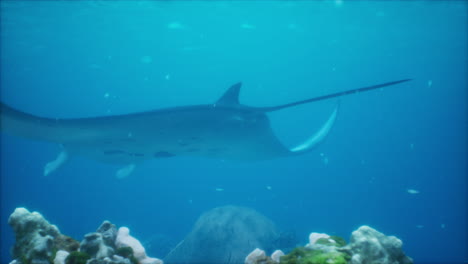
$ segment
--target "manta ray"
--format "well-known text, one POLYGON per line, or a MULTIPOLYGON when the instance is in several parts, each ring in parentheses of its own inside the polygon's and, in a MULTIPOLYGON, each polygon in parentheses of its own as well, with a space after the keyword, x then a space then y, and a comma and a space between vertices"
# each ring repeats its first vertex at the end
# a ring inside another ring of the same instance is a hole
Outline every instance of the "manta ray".
POLYGON ((281 105, 268 107, 253 107, 239 103, 240 83, 233 84, 216 102, 211 104, 182 106, 129 114, 86 118, 58 119, 37 116, 17 110, 1 103, 1 130, 6 133, 31 139, 59 143, 63 148, 56 159, 46 164, 44 171, 45 176, 61 166, 71 154, 84 156, 107 163, 123 164, 122 168, 115 173, 119 179, 130 174, 138 163, 148 159, 181 156, 192 156, 242 160, 261 160, 306 154, 325 138, 334 124, 337 114, 338 107, 335 108, 320 129, 299 145, 289 148, 282 144, 274 134, 267 113, 295 106, 347 95, 376 89, 409 81, 409 78, 335 93, 281 105))

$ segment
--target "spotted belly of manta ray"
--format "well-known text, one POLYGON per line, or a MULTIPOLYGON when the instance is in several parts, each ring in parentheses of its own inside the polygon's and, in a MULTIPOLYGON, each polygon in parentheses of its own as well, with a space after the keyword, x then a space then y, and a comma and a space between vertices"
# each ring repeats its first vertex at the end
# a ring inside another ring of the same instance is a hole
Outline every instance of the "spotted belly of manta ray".
POLYGON ((89 118, 57 119, 36 116, 15 109, 2 103, 1 108, 1 130, 6 133, 31 139, 59 143, 64 148, 56 159, 46 164, 43 174, 47 175, 58 169, 71 155, 80 155, 104 162, 125 165, 115 174, 120 178, 125 177, 132 173, 136 164, 149 159, 164 159, 179 156, 205 157, 238 160, 262 160, 303 154, 308 152, 324 140, 335 122, 338 110, 337 106, 318 130, 302 143, 290 148, 284 146, 274 134, 267 113, 294 106, 376 89, 409 81, 405 79, 336 93, 272 107, 253 107, 240 104, 238 99, 241 83, 237 83, 228 89, 222 97, 212 104, 175 107, 145 112, 113 116, 106 116, 89 118))

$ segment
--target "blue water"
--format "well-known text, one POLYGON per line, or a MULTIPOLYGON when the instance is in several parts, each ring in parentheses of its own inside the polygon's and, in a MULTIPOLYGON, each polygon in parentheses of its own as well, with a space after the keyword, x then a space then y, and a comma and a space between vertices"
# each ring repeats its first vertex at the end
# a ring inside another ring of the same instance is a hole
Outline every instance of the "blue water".
MULTIPOLYGON (((42 175, 44 165, 55 158, 60 149, 58 145, 1 134, 1 264, 10 261, 9 248, 14 244, 14 236, 6 221, 14 208, 22 206, 40 212, 63 233, 80 240, 107 219, 119 226, 128 226, 134 236, 143 241, 154 241, 155 237, 164 236, 175 243, 183 239, 201 213, 214 207, 230 204, 252 207, 270 218, 283 230, 294 232, 300 243, 306 243, 309 232, 324 232, 349 238, 352 231, 365 224, 403 240, 405 252, 418 263, 453 262, 467 261, 467 75, 467 2, 457 1, 378 2, 319 1, 303 2, 164 2, 98 1, 81 2, 63 1, 1 1, 1 101, 24 111, 53 118, 83 117, 121 114, 173 106, 212 103, 233 83, 243 81, 240 102, 254 106, 271 106, 354 88, 413 77, 411 82, 379 90, 341 98, 338 118, 326 141, 307 155, 252 163, 223 160, 181 157, 148 161, 139 165, 130 177, 120 180, 113 175, 119 167, 75 156, 56 172, 46 177, 42 175)), ((337 99, 283 110, 270 115, 275 133, 288 145, 297 144, 318 129, 336 105, 337 99)), ((166 251, 147 242, 149 256, 163 258, 166 251)))

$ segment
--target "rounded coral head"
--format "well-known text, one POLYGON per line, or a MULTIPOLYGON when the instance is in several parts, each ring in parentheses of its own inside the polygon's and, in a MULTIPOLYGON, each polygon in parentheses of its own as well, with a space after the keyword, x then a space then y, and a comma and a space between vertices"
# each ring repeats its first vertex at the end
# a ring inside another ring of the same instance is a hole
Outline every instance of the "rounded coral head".
POLYGON ((129 228, 125 227, 120 227, 118 231, 118 234, 121 235, 127 235, 125 236, 129 235, 129 231, 130 232, 129 228))
POLYGON ((330 238, 330 236, 324 233, 316 233, 314 232, 309 235, 309 244, 312 245, 316 243, 320 238, 324 238, 326 239, 330 238))

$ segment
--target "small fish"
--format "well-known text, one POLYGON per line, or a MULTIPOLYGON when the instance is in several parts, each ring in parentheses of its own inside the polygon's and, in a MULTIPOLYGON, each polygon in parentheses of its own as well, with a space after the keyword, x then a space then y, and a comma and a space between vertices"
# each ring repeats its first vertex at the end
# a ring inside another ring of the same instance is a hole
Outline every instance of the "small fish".
POLYGON ((407 192, 410 194, 419 194, 420 192, 420 191, 413 189, 407 189, 407 192))

